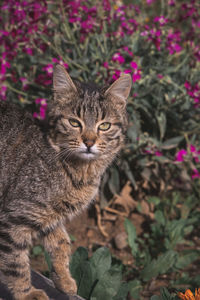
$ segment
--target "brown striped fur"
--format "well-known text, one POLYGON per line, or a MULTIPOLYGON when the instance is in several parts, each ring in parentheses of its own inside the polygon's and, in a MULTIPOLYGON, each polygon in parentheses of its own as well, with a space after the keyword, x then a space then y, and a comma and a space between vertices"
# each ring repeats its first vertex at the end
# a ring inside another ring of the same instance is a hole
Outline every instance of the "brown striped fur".
POLYGON ((47 117, 45 121, 39 121, 33 120, 31 114, 20 109, 8 103, 0 102, 0 277, 10 290, 16 300, 34 299, 39 300, 49 299, 43 291, 34 289, 31 285, 29 261, 28 256, 33 237, 40 237, 46 249, 50 254, 53 266, 52 277, 58 289, 64 292, 76 293, 76 284, 69 271, 70 241, 64 225, 67 219, 76 214, 89 205, 97 193, 101 177, 107 167, 112 161, 120 149, 123 142, 126 125, 126 114, 125 110, 126 102, 131 86, 131 80, 129 75, 124 75, 106 90, 78 83, 73 83, 67 72, 61 66, 57 66, 54 72, 54 98, 49 104, 47 117), (100 125, 105 122, 110 123, 110 128, 104 131, 100 129, 100 125), (74 119, 79 127, 74 127, 71 123, 74 119))

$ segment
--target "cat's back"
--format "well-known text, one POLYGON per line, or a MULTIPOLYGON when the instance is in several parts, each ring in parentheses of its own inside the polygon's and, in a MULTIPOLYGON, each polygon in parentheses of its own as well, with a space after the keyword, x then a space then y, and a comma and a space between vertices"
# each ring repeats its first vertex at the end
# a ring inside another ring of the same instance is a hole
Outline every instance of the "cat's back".
POLYGON ((30 112, 25 111, 16 105, 9 103, 4 103, 0 102, 0 199, 9 191, 10 195, 13 194, 13 191, 17 191, 16 187, 25 191, 24 186, 30 185, 30 180, 36 175, 36 167, 39 168, 42 175, 42 172, 46 172, 45 168, 47 168, 42 157, 47 157, 48 148, 45 144, 43 133, 40 128, 35 122, 30 112))

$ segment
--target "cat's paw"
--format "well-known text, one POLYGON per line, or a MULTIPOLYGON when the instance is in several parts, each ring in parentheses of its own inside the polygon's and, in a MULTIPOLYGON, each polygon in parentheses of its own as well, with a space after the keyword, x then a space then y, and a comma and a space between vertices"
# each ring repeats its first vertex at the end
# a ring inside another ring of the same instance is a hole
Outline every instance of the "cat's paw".
POLYGON ((29 291, 31 292, 22 299, 24 300, 49 300, 49 298, 46 293, 42 290, 35 289, 31 291, 29 291))
POLYGON ((57 289, 65 293, 70 294, 76 294, 77 292, 77 287, 76 282, 71 276, 67 276, 64 278, 59 278, 53 274, 52 279, 57 289))

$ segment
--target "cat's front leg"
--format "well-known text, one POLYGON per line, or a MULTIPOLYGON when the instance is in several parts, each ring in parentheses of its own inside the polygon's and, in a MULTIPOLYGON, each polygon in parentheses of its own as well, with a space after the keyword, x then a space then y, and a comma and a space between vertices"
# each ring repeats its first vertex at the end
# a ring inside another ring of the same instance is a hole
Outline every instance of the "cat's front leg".
POLYGON ((45 249, 49 252, 52 262, 53 266, 52 275, 52 280, 53 280, 56 287, 63 292, 68 293, 74 294, 77 292, 77 288, 75 280, 72 278, 69 269, 69 261, 71 252, 70 241, 69 237, 64 227, 57 227, 54 231, 48 234, 44 237, 44 245, 45 249))

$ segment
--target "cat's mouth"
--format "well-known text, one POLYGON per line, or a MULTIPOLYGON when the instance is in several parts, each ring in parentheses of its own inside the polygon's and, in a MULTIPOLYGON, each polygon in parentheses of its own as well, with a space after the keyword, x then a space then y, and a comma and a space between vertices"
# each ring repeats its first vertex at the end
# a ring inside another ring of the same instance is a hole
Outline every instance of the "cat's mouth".
POLYGON ((97 146, 95 146, 88 148, 85 146, 81 145, 81 147, 79 149, 78 153, 77 153, 80 158, 83 159, 90 160, 95 159, 99 156, 99 152, 96 147, 97 146))

